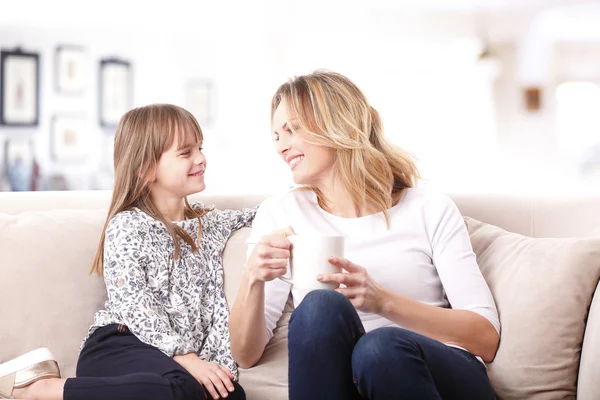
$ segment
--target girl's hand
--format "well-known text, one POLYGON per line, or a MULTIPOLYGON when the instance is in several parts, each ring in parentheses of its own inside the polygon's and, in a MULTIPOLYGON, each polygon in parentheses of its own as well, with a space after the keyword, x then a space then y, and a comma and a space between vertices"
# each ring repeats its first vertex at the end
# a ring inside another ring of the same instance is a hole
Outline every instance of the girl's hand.
POLYGON ((340 267, 348 273, 323 274, 316 277, 321 282, 329 282, 346 285, 346 288, 339 287, 335 290, 349 299, 356 309, 366 312, 378 314, 381 312, 385 294, 383 289, 378 283, 373 280, 364 268, 344 258, 338 257, 330 257, 329 262, 334 265, 340 267))
POLYGON ((228 397, 228 393, 235 390, 232 382, 234 378, 230 370, 215 363, 209 362, 202 360, 194 353, 175 356, 172 358, 188 371, 205 389, 215 399, 224 398, 228 397))
POLYGON ((295 234, 291 226, 280 230, 276 231, 269 235, 261 237, 251 254, 245 266, 245 269, 252 279, 265 282, 270 281, 285 274, 287 270, 288 261, 290 256, 290 249, 291 243, 287 237, 295 234))

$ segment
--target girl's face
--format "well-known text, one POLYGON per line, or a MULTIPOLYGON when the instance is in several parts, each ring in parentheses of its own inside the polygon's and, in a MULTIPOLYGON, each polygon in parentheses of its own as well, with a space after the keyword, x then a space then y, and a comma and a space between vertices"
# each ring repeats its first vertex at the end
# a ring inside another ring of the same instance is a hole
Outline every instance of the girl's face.
POLYGON ((303 132, 298 126, 297 121, 289 114, 286 101, 282 100, 275 112, 273 116, 272 126, 273 130, 272 137, 275 149, 281 157, 292 170, 294 182, 297 184, 319 186, 319 184, 332 176, 335 157, 335 150, 328 147, 309 143, 303 139, 303 132))
POLYGON ((192 135, 186 135, 187 140, 183 143, 179 143, 177 136, 170 148, 163 152, 157 164, 153 179, 150 184, 150 188, 154 194, 169 195, 182 198, 189 195, 203 191, 205 187, 204 175, 206 167, 206 159, 202 152, 202 143, 197 143, 192 135))

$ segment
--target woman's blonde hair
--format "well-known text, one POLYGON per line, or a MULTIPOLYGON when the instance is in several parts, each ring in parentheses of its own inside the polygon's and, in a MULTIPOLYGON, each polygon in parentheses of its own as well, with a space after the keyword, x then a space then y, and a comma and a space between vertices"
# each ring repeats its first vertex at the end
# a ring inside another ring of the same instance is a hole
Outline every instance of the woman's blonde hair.
MULTIPOLYGON (((318 70, 310 74, 293 78, 279 87, 272 100, 271 111, 271 121, 279 104, 284 100, 292 117, 297 119, 299 127, 305 132, 305 140, 310 143, 329 147, 336 150, 336 158, 334 164, 334 173, 340 178, 343 185, 350 193, 355 204, 377 212, 383 212, 388 222, 387 210, 399 201, 406 188, 414 187, 420 177, 418 170, 411 155, 393 145, 385 138, 379 113, 369 104, 365 96, 353 82, 341 74, 322 70, 318 70)), ((314 187, 307 187, 316 193, 320 207, 330 209, 319 190, 314 187)))
MULTIPOLYGON (((114 185, 111 202, 99 244, 90 273, 103 274, 104 245, 107 226, 112 218, 118 213, 136 207, 155 219, 164 223, 173 238, 175 248, 174 253, 176 259, 180 254, 180 238, 191 246, 194 252, 198 247, 188 233, 180 227, 165 219, 152 202, 150 194, 149 181, 155 172, 158 161, 164 151, 171 147, 177 138, 178 143, 183 143, 189 134, 200 144, 203 139, 201 128, 191 113, 180 107, 168 104, 154 104, 131 110, 122 116, 116 130, 114 148, 114 185)), ((200 218, 208 211, 192 209, 186 197, 184 211, 185 218, 198 218, 202 227, 200 218)))

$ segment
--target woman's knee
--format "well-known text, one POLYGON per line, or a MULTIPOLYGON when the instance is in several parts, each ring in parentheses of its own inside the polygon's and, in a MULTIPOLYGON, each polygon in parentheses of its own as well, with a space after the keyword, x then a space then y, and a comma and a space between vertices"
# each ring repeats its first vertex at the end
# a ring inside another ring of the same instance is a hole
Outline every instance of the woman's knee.
POLYGON ((297 330, 302 331, 302 335, 311 334, 320 335, 327 334, 327 331, 336 332, 346 322, 351 320, 356 312, 349 300, 341 294, 332 290, 316 290, 307 294, 299 306, 294 311, 290 319, 289 326, 290 335, 297 330))
POLYGON ((349 310, 354 310, 353 306, 347 298, 338 292, 331 290, 315 290, 308 293, 297 308, 293 311, 290 321, 290 327, 295 323, 313 326, 317 324, 327 323, 337 316, 349 310))
POLYGON ((394 327, 383 327, 370 332, 361 337, 355 346, 352 357, 352 362, 353 370, 360 372, 376 371, 376 367, 381 367, 387 364, 388 360, 399 368, 410 359, 413 359, 420 354, 420 349, 414 332, 405 329, 394 327))

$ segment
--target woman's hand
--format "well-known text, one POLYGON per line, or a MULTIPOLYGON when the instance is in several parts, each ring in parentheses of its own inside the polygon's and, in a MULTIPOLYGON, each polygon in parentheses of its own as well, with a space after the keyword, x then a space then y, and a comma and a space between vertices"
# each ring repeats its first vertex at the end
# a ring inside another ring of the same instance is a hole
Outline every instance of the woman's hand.
POLYGON ((316 277, 321 282, 343 284, 345 288, 339 287, 335 290, 349 299, 356 309, 366 312, 378 314, 381 312, 385 295, 385 291, 378 283, 373 280, 364 268, 344 258, 338 257, 330 257, 329 262, 334 265, 340 267, 348 273, 323 274, 316 277))
POLYGON ((202 360, 194 353, 190 353, 185 355, 177 355, 172 358, 191 374, 209 393, 215 399, 224 398, 228 397, 228 393, 235 390, 232 382, 234 378, 230 370, 215 363, 209 362, 202 360))
POLYGON ((245 265, 245 269, 249 276, 256 281, 270 281, 285 274, 287 270, 288 261, 290 256, 290 249, 291 243, 287 237, 295 234, 291 226, 274 232, 272 234, 262 237, 256 245, 245 265))

